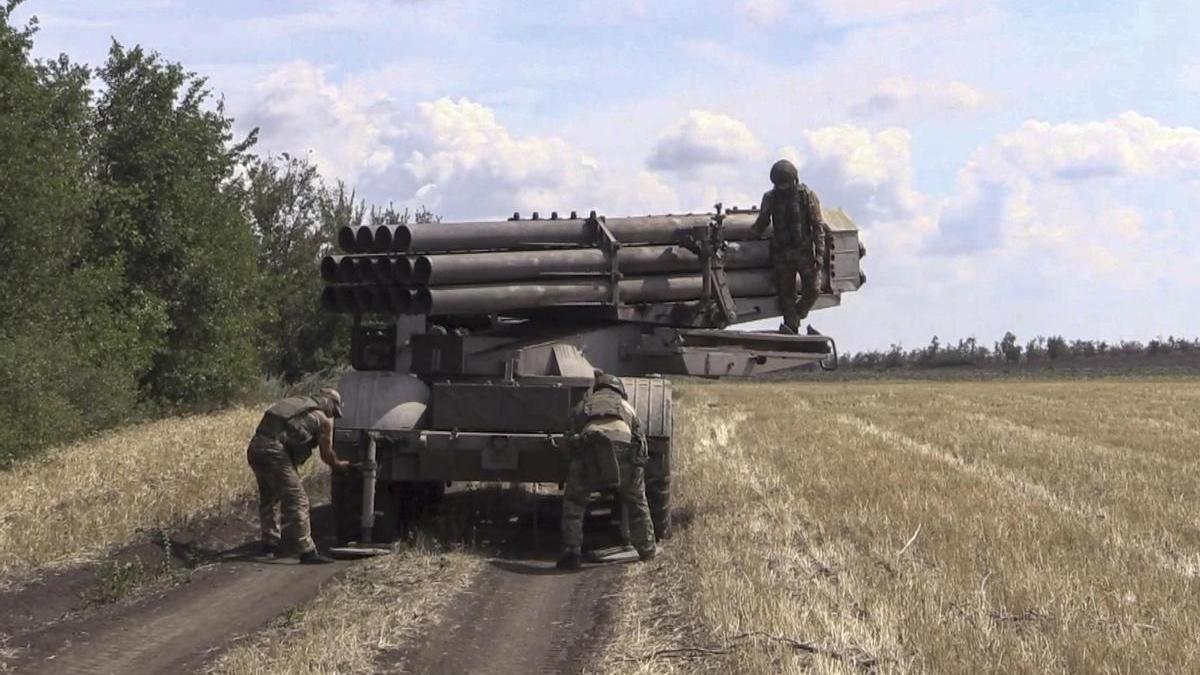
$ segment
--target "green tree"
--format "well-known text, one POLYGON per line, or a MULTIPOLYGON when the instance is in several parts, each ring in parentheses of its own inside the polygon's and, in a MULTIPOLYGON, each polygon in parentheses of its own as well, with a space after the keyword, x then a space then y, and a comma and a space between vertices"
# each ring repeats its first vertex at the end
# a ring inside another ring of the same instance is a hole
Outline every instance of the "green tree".
POLYGON ((1046 353, 1049 358, 1055 360, 1069 355, 1070 351, 1066 340, 1061 336, 1052 336, 1046 340, 1046 353))
POLYGON ((1017 363, 1020 359, 1022 348, 1018 343, 1016 335, 1008 330, 997 345, 995 351, 997 355, 1002 355, 1007 363, 1017 363))
POLYGON ((321 311, 319 300, 323 284, 316 270, 320 257, 330 251, 339 226, 363 222, 363 207, 354 205, 356 199, 341 186, 336 191, 326 190, 315 167, 306 161, 285 154, 279 157, 257 160, 249 166, 245 183, 246 199, 258 248, 258 264, 260 275, 258 302, 258 327, 260 360, 267 373, 293 381, 307 373, 318 371, 346 361, 349 344, 348 322, 345 317, 321 311))
POLYGON ((17 28, 9 21, 19 1, 0 2, 0 255, 5 262, 0 268, 0 399, 0 465, 38 449, 123 420, 136 408, 140 379, 150 366, 151 351, 140 339, 163 329, 165 316, 153 307, 124 312, 122 269, 87 257, 92 245, 88 224, 93 165, 90 72, 63 57, 40 63, 29 58, 37 21, 17 28))
POLYGON ((225 115, 223 103, 212 99, 203 79, 138 47, 127 49, 114 42, 99 75, 104 87, 95 109, 95 195, 91 222, 94 238, 93 259, 120 268, 126 281, 127 311, 135 315, 165 313, 166 332, 154 345, 152 366, 142 380, 148 392, 159 402, 171 404, 209 403, 228 398, 258 373, 254 329, 255 243, 242 213, 241 192, 233 180, 255 138, 234 142, 231 119, 225 115))

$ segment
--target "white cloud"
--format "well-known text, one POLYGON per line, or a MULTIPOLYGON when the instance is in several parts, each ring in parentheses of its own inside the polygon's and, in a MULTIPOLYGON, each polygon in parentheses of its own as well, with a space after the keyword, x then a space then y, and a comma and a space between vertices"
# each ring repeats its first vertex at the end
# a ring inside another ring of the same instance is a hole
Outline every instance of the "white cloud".
POLYGON ((916 80, 901 77, 889 79, 883 82, 867 97, 851 106, 850 113, 862 117, 882 116, 900 114, 913 114, 927 117, 941 113, 970 112, 984 107, 989 98, 980 90, 960 81, 916 80))
POLYGON ((307 151, 326 177, 344 179, 371 200, 393 200, 402 205, 423 205, 448 217, 497 217, 517 211, 561 212, 597 210, 608 213, 677 209, 678 201, 674 191, 653 173, 610 171, 560 137, 512 134, 497 118, 493 109, 468 99, 441 98, 407 107, 352 80, 333 82, 323 70, 301 61, 279 68, 259 83, 256 103, 244 113, 245 120, 262 128, 261 147, 270 152, 307 151))
MULTIPOLYGON (((959 174, 956 194, 942 205, 937 236, 931 241, 933 250, 959 254, 984 251, 1023 241, 1069 240, 1077 234, 1078 223, 1095 221, 1099 214, 1088 204, 1112 200, 1124 193, 1117 189, 1140 179, 1196 185, 1200 178, 1200 130, 1189 127, 1170 127, 1133 111, 1102 122, 1052 124, 1033 120, 976 151, 959 174)), ((1117 203, 1115 209, 1128 205, 1117 203)))
POLYGON ((561 208, 571 210, 563 201, 576 193, 585 184, 599 181, 599 167, 593 159, 577 151, 562 139, 550 137, 515 137, 499 123, 491 109, 466 99, 444 99, 418 104, 416 116, 407 126, 411 149, 404 162, 405 173, 419 184, 424 196, 431 199, 434 207, 468 195, 473 204, 485 206, 489 210, 537 209, 543 211, 561 208))
POLYGON ((839 125, 803 132, 800 144, 782 149, 781 154, 797 163, 802 180, 817 190, 823 204, 842 207, 855 218, 869 222, 898 222, 914 218, 921 196, 913 189, 913 170, 910 133, 906 130, 893 127, 876 132, 850 125, 839 125))
POLYGON ((1030 175, 1063 180, 1080 180, 1093 178, 1152 175, 1188 179, 1200 179, 1200 131, 1192 127, 1169 127, 1152 118, 1128 111, 1115 119, 1099 122, 1053 124, 1029 120, 1017 131, 1000 138, 995 149, 998 155, 992 162, 1005 162, 1030 175))
POLYGON ((703 110, 691 110, 675 128, 660 137, 646 162, 651 169, 693 174, 704 167, 723 165, 733 165, 761 155, 763 149, 761 144, 745 123, 722 113, 703 110))
POLYGON ((391 142, 403 132, 386 96, 354 86, 339 86, 328 80, 325 70, 301 60, 278 67, 255 86, 256 101, 242 114, 243 119, 260 127, 261 144, 269 150, 293 152, 306 151, 326 173, 354 184, 371 175, 377 175, 389 169, 397 158, 391 142))

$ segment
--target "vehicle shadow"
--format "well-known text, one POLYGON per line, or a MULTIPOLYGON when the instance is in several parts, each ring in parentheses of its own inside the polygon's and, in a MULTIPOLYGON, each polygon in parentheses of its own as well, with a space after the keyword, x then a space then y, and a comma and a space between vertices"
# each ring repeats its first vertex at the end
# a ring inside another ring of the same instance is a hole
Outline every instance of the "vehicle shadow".
MULTIPOLYGON (((563 573, 552 566, 561 553, 561 498, 556 489, 534 485, 468 485, 450 488, 438 503, 426 507, 401 528, 403 541, 411 544, 464 550, 488 559, 489 563, 515 573, 532 574, 555 574, 563 573)), ((590 507, 584 523, 585 543, 587 547, 613 546, 621 541, 619 518, 614 517, 611 499, 597 499, 590 507)))

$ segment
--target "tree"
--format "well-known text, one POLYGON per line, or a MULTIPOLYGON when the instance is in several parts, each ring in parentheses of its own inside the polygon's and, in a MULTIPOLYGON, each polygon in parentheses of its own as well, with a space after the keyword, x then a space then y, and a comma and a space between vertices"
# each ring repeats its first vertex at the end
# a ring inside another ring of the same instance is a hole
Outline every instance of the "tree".
POLYGON ((1061 336, 1052 336, 1046 340, 1046 354, 1051 360, 1056 360, 1069 354, 1069 349, 1066 340, 1061 336))
POLYGON ((234 142, 222 101, 213 102, 203 79, 138 47, 129 50, 114 42, 99 76, 105 87, 96 107, 96 191, 91 222, 95 245, 93 260, 122 270, 129 313, 166 313, 166 331, 154 346, 152 367, 141 380, 153 398, 168 404, 190 404, 225 400, 257 374, 254 328, 255 244, 245 222, 234 177, 255 137, 234 142))
POLYGON ((996 351, 998 355, 1002 354, 1006 362, 1011 363, 1016 363, 1020 360, 1021 352, 1021 346, 1018 344, 1016 335, 1008 330, 996 347, 996 351))
POLYGON ((1025 353, 1027 361, 1032 361, 1042 358, 1045 354, 1045 338, 1040 336, 1028 341, 1025 347, 1025 353))
POLYGON ((162 316, 151 307, 142 312, 123 312, 121 269, 86 257, 93 244, 88 227, 93 162, 90 72, 64 57, 41 63, 29 58, 37 23, 15 28, 9 21, 19 1, 0 2, 0 260, 0 376, 0 464, 92 429, 121 422, 136 406, 139 380, 149 366, 151 353, 140 341, 140 335, 162 325, 162 316))
POLYGON ((322 311, 319 304, 322 283, 316 272, 319 258, 330 250, 338 227, 362 222, 363 209, 354 207, 354 196, 340 187, 336 193, 326 189, 312 163, 286 155, 258 160, 249 165, 245 182, 246 199, 258 248, 259 288, 257 299, 260 360, 266 372, 293 381, 305 374, 325 369, 346 359, 349 343, 348 325, 345 317, 322 311))

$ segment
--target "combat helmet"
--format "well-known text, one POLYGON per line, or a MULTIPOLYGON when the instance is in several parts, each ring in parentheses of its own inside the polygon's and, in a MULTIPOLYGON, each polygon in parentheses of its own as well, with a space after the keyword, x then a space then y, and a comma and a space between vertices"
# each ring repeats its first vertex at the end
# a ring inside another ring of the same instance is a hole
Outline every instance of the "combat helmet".
POLYGON ((343 411, 341 394, 335 389, 331 388, 325 388, 320 390, 318 397, 324 412, 331 417, 338 418, 342 417, 343 411))
POLYGON ((789 188, 799 183, 798 171, 795 165, 790 161, 786 159, 780 159, 772 165, 770 172, 770 179, 774 186, 778 188, 789 188))
POLYGON ((602 371, 597 369, 595 372, 595 378, 592 391, 595 392, 606 388, 616 392, 623 398, 628 398, 626 391, 623 384, 620 379, 612 375, 607 374, 602 371))

